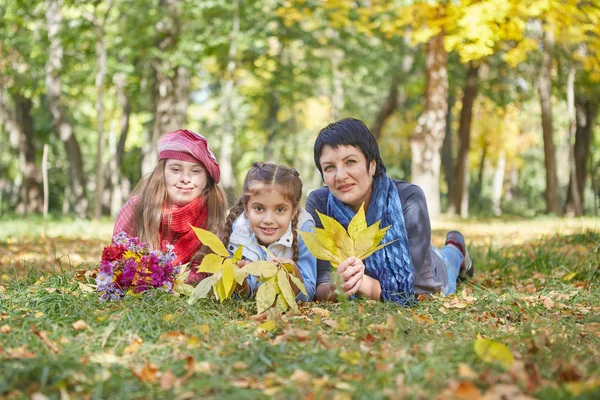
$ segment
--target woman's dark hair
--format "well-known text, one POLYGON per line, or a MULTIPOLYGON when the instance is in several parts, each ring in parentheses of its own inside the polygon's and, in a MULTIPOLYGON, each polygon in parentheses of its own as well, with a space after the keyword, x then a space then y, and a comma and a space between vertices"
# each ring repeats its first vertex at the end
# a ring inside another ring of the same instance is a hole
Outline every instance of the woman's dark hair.
POLYGON ((322 152, 324 146, 328 145, 335 149, 340 146, 348 145, 357 147, 362 151, 366 158, 368 168, 370 162, 374 160, 376 163, 375 177, 382 175, 386 172, 386 168, 381 158, 378 144, 375 138, 366 125, 360 120, 353 118, 346 118, 330 124, 323 128, 319 133, 315 141, 314 148, 314 161, 321 175, 323 174, 320 164, 320 159, 322 152))

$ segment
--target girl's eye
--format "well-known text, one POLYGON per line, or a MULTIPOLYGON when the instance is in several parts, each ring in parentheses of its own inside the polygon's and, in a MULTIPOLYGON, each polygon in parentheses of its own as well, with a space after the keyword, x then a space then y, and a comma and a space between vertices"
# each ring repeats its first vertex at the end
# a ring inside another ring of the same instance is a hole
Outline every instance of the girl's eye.
POLYGON ((179 172, 180 170, 181 169, 175 167, 171 169, 173 172, 179 172))
POLYGON ((327 165, 324 169, 324 171, 328 172, 333 170, 333 166, 331 165, 327 165))
POLYGON ((255 210, 260 212, 261 211, 263 210, 263 207, 259 206, 255 206, 254 208, 255 210))
POLYGON ((197 169, 193 170, 192 172, 197 174, 201 172, 201 170, 197 169))
POLYGON ((356 163, 354 162, 356 161, 351 159, 347 161, 347 164, 351 164, 356 163))
POLYGON ((277 207, 277 212, 282 213, 283 213, 287 210, 286 209, 285 207, 279 207, 278 209, 277 207))

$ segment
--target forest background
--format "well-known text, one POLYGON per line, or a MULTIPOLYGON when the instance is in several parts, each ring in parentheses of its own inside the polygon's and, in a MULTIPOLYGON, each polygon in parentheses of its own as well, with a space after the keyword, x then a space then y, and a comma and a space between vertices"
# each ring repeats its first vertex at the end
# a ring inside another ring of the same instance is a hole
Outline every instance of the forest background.
POLYGON ((238 193, 246 171, 253 161, 266 160, 292 165, 301 172, 306 192, 323 184, 312 160, 312 144, 319 129, 343 116, 364 119, 379 141, 390 176, 418 183, 425 191, 433 220, 445 213, 466 217, 470 214, 533 216, 539 214, 597 215, 600 196, 600 152, 597 117, 600 89, 600 4, 594 0, 465 0, 461 1, 237 0, 168 0, 144 1, 14 0, 0 3, 0 215, 43 213, 73 215, 81 218, 115 216, 137 181, 155 165, 157 139, 166 132, 185 127, 206 136, 222 167, 222 184, 232 200, 238 193))

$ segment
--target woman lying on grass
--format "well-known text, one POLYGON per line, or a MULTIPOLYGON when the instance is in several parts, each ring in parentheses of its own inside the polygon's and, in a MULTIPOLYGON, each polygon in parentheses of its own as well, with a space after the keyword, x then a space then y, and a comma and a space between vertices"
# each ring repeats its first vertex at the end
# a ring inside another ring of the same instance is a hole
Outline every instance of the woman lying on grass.
MULTIPOLYGON (((381 243, 392 242, 363 261, 355 257, 351 257, 340 263, 333 273, 339 276, 342 291, 349 296, 359 294, 369 298, 396 302, 403 305, 411 304, 415 294, 426 294, 441 291, 445 294, 455 293, 457 279, 473 276, 474 268, 461 233, 452 230, 447 234, 445 246, 439 250, 431 245, 431 228, 424 192, 417 186, 408 182, 389 178, 375 138, 364 123, 356 119, 345 119, 322 128, 314 144, 314 159, 326 186, 312 192, 307 198, 306 210, 312 214, 318 228, 323 228, 316 211, 333 218, 347 228, 350 221, 363 204, 368 225, 381 220, 381 226, 391 225, 381 243)), ((320 300, 336 300, 335 287, 330 275, 331 266, 329 262, 318 259, 316 298, 320 300)))

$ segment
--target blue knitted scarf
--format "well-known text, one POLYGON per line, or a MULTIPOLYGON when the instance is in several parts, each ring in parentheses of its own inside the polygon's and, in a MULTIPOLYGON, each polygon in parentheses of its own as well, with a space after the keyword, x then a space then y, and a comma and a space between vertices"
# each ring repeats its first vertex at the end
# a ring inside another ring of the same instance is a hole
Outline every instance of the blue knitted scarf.
MULTIPOLYGON (((369 226, 381 219, 380 227, 391 225, 381 243, 397 241, 377 251, 364 260, 367 275, 379 281, 381 288, 381 298, 386 301, 393 301, 402 305, 411 305, 414 299, 413 294, 413 269, 411 263, 409 244, 400 197, 394 181, 384 174, 374 179, 372 196, 366 214, 366 219, 369 226)), ((329 192, 327 204, 327 214, 339 222, 347 229, 349 223, 355 213, 349 206, 342 202, 329 192)))

